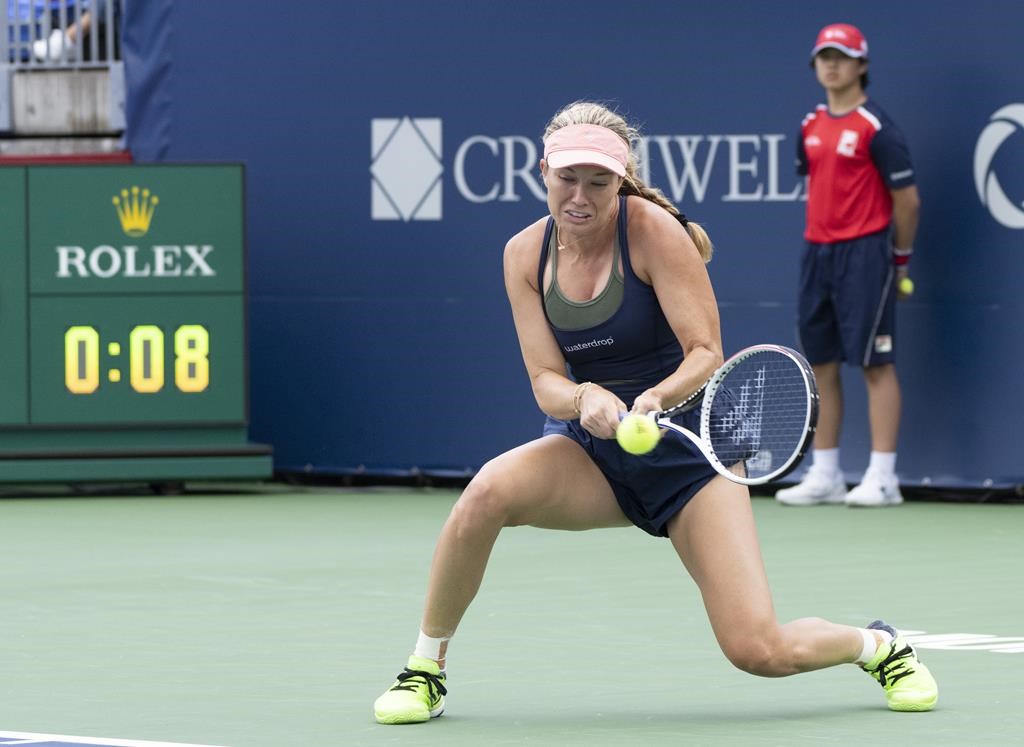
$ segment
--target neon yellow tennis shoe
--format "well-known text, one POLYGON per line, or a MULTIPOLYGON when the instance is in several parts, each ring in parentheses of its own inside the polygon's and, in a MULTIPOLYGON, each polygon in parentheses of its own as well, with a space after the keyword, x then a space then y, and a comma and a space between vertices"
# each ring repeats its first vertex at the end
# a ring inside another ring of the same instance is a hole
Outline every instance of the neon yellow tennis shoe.
POLYGON ((895 629, 882 621, 876 620, 868 625, 868 629, 875 629, 887 632, 893 637, 891 643, 879 646, 874 657, 861 667, 879 683, 885 691, 889 709, 896 711, 912 712, 931 711, 939 698, 937 685, 929 670, 918 659, 915 651, 895 629))
POLYGON ((403 724, 424 722, 441 715, 444 710, 447 691, 445 686, 446 676, 439 668, 438 663, 433 660, 413 655, 409 658, 407 667, 398 675, 395 684, 374 702, 374 713, 377 722, 383 724, 403 724))

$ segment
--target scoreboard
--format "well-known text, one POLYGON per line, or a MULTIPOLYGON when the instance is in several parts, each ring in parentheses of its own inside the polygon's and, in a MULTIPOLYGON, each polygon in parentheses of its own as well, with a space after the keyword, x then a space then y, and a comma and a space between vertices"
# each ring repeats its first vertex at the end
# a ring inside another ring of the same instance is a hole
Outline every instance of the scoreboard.
POLYGON ((265 478, 272 472, 270 447, 248 443, 248 396, 243 168, 239 165, 37 166, 0 168, 0 482, 265 478))

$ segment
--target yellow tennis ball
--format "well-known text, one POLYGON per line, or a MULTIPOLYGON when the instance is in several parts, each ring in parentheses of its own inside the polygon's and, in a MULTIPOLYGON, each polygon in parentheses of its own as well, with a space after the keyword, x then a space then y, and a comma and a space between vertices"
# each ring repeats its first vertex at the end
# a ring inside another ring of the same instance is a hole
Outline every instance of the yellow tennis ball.
POLYGON ((645 454, 654 449, 660 437, 660 430, 652 418, 633 413, 625 416, 618 426, 616 433, 616 439, 619 444, 626 452, 636 455, 645 454))
POLYGON ((899 286, 899 290, 905 295, 912 295, 914 291, 914 284, 913 280, 909 277, 905 277, 900 280, 899 286))

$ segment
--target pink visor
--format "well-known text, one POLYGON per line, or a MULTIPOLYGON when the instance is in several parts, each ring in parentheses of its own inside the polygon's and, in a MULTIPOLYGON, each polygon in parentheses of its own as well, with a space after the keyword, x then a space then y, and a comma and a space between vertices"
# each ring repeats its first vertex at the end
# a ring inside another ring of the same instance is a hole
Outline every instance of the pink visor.
POLYGON ((544 158, 550 168, 563 168, 582 164, 602 166, 619 176, 625 176, 629 153, 629 149, 625 141, 611 130, 602 126, 587 124, 577 124, 563 127, 550 134, 544 141, 544 158))

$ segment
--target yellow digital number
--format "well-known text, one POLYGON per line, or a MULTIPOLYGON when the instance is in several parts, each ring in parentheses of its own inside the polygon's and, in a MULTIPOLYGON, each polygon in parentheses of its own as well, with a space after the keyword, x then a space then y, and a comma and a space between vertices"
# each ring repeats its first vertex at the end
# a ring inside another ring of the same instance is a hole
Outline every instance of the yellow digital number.
POLYGON ((207 329, 200 325, 182 325, 176 330, 174 339, 175 355, 175 384, 180 391, 190 393, 204 392, 209 386, 209 334, 207 329))
POLYGON ((130 378, 131 387, 138 393, 157 393, 164 387, 164 335, 161 329, 154 325, 139 325, 132 329, 129 336, 130 378))
POLYGON ((65 335, 65 387, 73 394, 91 394, 98 389, 100 380, 99 343, 99 332, 92 326, 73 326, 68 329, 65 335))

